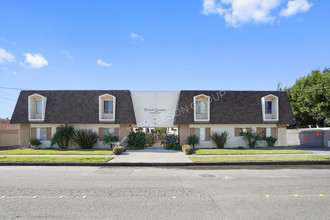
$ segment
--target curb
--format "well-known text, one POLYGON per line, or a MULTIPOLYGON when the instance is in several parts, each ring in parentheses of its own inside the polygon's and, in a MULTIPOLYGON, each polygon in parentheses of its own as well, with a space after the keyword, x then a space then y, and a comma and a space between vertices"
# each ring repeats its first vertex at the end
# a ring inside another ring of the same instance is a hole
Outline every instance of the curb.
POLYGON ((285 162, 276 161, 272 162, 204 162, 182 163, 163 163, 159 162, 155 163, 147 163, 143 162, 139 163, 135 162, 131 163, 73 163, 43 162, 0 162, 0 166, 88 166, 111 167, 185 167, 208 166, 243 166, 266 165, 322 165, 330 165, 330 161, 297 161, 285 162))

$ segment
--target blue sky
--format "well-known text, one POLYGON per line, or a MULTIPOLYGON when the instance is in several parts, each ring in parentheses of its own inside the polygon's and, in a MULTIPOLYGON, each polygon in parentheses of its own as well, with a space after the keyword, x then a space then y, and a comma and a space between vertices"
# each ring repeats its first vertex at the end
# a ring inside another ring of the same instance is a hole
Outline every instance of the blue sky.
MULTIPOLYGON (((1 0, 0 5, 0 87, 31 89, 126 89, 133 91, 174 91, 186 89, 235 90, 276 90, 277 84, 282 81, 283 86, 291 86, 297 78, 308 74, 312 69, 330 67, 330 26, 329 1, 302 0, 153 0, 73 1, 13 1, 1 0)), ((0 89, 0 117, 11 117, 20 90, 0 89)))

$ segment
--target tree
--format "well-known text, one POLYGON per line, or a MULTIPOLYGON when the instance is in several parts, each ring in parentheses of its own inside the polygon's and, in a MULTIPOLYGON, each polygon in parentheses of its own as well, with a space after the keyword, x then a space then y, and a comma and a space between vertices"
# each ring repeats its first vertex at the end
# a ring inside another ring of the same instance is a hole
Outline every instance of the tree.
POLYGON ((285 89, 287 92, 296 122, 297 125, 308 125, 315 124, 319 126, 324 126, 330 123, 330 68, 325 68, 322 73, 320 70, 313 70, 310 74, 305 77, 302 77, 296 80, 296 83, 290 88, 285 89))

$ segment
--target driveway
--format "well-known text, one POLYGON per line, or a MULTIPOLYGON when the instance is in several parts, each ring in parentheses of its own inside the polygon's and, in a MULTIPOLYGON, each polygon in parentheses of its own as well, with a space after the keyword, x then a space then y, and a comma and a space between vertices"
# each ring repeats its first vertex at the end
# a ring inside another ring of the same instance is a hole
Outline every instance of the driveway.
POLYGON ((117 162, 124 163, 134 163, 138 162, 145 163, 153 163, 158 162, 163 163, 167 162, 178 163, 183 163, 192 162, 183 152, 179 151, 168 150, 162 149, 142 149, 144 150, 127 151, 121 155, 117 156, 112 160, 108 162, 111 163, 119 163, 117 162))

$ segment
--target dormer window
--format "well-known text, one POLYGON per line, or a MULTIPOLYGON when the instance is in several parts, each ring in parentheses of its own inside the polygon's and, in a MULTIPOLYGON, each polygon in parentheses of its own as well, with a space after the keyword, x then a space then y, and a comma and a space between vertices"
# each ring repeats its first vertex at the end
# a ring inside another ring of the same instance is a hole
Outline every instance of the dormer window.
POLYGON ((41 95, 37 94, 33 94, 28 97, 28 111, 29 121, 44 121, 46 108, 46 104, 47 98, 41 95))
POLYGON ((113 100, 105 100, 104 103, 104 113, 107 114, 113 114, 113 100))
POLYGON ((210 97, 202 94, 201 95, 195 96, 194 99, 194 120, 197 121, 209 121, 210 119, 210 97))
POLYGON ((115 109, 116 97, 109 94, 105 94, 100 96, 99 97, 99 120, 102 121, 114 121, 115 119, 115 109))
POLYGON ((263 120, 266 121, 278 121, 279 119, 278 99, 278 97, 274 95, 271 94, 261 98, 262 108, 263 120))
POLYGON ((272 114, 272 101, 265 101, 265 114, 272 114))

